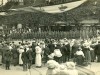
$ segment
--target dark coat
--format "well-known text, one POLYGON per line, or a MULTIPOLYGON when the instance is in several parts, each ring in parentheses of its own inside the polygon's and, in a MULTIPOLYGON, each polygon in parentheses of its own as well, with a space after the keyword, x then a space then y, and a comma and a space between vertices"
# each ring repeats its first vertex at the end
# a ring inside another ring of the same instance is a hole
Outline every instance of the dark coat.
POLYGON ((48 48, 49 48, 51 53, 53 53, 55 48, 55 45, 51 43, 49 45, 48 43, 48 48))
POLYGON ((5 55, 4 53, 4 57, 5 61, 11 61, 12 56, 12 52, 10 50, 6 50, 5 55))
POLYGON ((65 45, 65 46, 67 50, 67 55, 70 56, 70 44, 69 44, 65 45))
POLYGON ((99 44, 95 46, 95 53, 99 55, 100 55, 100 44, 99 44))
POLYGON ((13 48, 15 49, 12 49, 12 63, 15 65, 17 65, 19 61, 19 51, 18 53, 17 48, 13 48))
POLYGON ((45 47, 44 50, 44 56, 46 56, 50 55, 50 49, 47 47, 45 47))
POLYGON ((79 45, 75 44, 72 46, 72 50, 71 53, 72 59, 75 55, 75 54, 79 47, 79 45))
POLYGON ((66 45, 63 46, 60 48, 62 55, 67 55, 67 48, 64 46, 66 45))
POLYGON ((19 54, 17 50, 17 48, 13 48, 15 49, 12 49, 12 55, 14 59, 19 58, 19 54))
POLYGON ((35 50, 36 44, 35 43, 32 43, 32 49, 35 54, 35 50))
POLYGON ((45 64, 49 59, 48 55, 52 54, 51 53, 49 48, 47 47, 46 47, 42 50, 44 50, 43 59, 42 59, 45 64))
POLYGON ((27 53, 28 60, 33 60, 34 56, 35 57, 32 50, 28 50, 27 53))
POLYGON ((21 58, 23 62, 23 63, 27 63, 28 61, 28 59, 27 52, 23 52, 21 58))

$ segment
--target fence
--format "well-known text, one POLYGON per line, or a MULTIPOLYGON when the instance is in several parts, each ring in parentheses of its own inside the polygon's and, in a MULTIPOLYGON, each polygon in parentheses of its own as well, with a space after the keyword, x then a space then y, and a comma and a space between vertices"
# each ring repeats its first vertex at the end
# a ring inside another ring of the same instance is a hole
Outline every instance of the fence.
POLYGON ((56 39, 60 39, 64 38, 73 39, 84 38, 82 39, 96 37, 97 35, 96 36, 97 32, 95 31, 88 31, 84 30, 78 31, 80 30, 74 31, 70 30, 72 31, 64 31, 66 32, 62 31, 45 31, 37 32, 39 31, 35 32, 28 32, 20 33, 22 32, 18 33, 20 32, 15 33, 11 33, 9 37, 12 39, 17 39, 15 40, 22 39, 34 39, 32 38, 40 39, 51 38, 56 39))

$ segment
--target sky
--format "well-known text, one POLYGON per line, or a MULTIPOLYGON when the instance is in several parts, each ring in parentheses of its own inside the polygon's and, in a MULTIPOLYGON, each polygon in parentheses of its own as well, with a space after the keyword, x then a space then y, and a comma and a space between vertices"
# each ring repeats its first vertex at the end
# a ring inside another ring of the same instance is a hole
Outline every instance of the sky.
MULTIPOLYGON (((5 5, 7 1, 8 0, 3 0, 3 5, 5 5)), ((2 2, 2 0, 0 0, 0 5, 2 2)))

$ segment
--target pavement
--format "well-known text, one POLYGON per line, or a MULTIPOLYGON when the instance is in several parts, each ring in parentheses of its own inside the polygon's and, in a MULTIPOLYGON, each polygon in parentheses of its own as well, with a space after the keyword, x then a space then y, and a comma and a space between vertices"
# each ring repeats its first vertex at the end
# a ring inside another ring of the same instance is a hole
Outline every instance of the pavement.
MULTIPOLYGON (((43 68, 35 68, 34 64, 31 69, 27 71, 23 71, 23 68, 19 66, 11 66, 10 70, 5 70, 4 65, 3 65, 1 66, 0 67, 0 75, 46 75, 47 68, 46 67, 46 66, 41 67, 43 68)), ((93 63, 92 64, 87 66, 88 67, 84 67, 86 68, 96 73, 94 74, 96 75, 100 75, 100 63, 95 63, 97 62, 93 63)))

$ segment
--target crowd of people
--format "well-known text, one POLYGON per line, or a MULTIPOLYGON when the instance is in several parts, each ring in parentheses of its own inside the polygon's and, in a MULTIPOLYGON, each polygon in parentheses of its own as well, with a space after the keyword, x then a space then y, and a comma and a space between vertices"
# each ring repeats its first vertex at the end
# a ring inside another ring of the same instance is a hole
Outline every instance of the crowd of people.
POLYGON ((59 64, 69 62, 67 61, 72 61, 76 63, 76 65, 86 66, 87 65, 91 64, 91 62, 100 62, 100 41, 96 40, 89 40, 71 39, 69 40, 65 38, 63 39, 58 40, 54 39, 47 39, 38 41, 34 39, 31 43, 27 41, 23 42, 24 43, 20 42, 17 45, 15 42, 1 41, 0 44, 0 65, 5 64, 6 71, 7 70, 11 69, 10 68, 11 63, 12 65, 16 66, 18 65, 23 66, 23 70, 26 71, 26 70, 31 68, 32 65, 35 65, 37 69, 38 68, 41 68, 43 64, 45 65, 48 61, 52 59, 53 60, 54 60, 59 63, 59 64))

